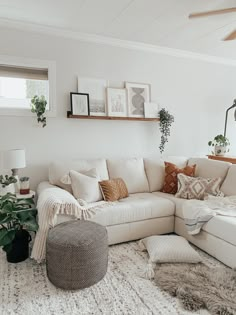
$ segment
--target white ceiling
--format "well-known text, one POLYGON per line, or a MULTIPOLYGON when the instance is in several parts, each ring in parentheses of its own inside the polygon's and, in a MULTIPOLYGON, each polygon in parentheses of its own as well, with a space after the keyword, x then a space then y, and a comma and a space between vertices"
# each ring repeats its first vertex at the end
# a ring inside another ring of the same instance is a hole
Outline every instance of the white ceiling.
POLYGON ((221 39, 234 30, 236 30, 236 13, 213 16, 189 20, 188 15, 193 12, 226 8, 231 7, 236 7, 236 0, 126 0, 27 0, 0 0, 0 20, 10 21, 18 21, 26 23, 31 23, 76 32, 92 34, 120 39, 185 50, 236 59, 236 41, 223 42, 221 39))

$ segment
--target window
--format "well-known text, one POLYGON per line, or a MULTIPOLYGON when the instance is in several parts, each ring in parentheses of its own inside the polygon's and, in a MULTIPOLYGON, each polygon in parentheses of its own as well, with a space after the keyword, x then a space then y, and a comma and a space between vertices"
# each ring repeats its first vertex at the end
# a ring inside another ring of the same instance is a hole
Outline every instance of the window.
POLYGON ((0 114, 7 115, 31 115, 30 108, 31 100, 34 95, 44 95, 47 101, 47 109, 48 113, 55 113, 55 109, 53 105, 53 99, 55 103, 55 67, 48 63, 43 66, 41 61, 40 66, 37 66, 35 61, 35 66, 26 62, 23 64, 15 63, 7 63, 1 62, 1 56, 0 58, 0 114))

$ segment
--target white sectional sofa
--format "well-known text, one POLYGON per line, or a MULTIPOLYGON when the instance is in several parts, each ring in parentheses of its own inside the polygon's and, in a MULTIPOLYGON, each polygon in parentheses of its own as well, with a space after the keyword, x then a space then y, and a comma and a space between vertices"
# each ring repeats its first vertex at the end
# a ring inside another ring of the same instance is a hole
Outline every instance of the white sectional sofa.
MULTIPOLYGON (((175 233, 183 236, 191 242, 227 265, 231 267, 236 267, 236 217, 229 217, 217 216, 211 219, 203 228, 199 235, 193 236, 189 235, 186 230, 183 218, 182 206, 188 200, 177 198, 173 195, 160 192, 162 188, 164 180, 165 169, 163 160, 159 159, 134 158, 115 160, 116 159, 79 160, 63 163, 54 163, 49 166, 49 183, 56 186, 71 192, 71 186, 62 183, 61 178, 71 170, 82 171, 88 170, 92 168, 96 168, 101 180, 120 177, 125 181, 129 193, 129 197, 121 200, 113 205, 103 207, 90 219, 107 227, 109 240, 109 245, 138 239, 152 235, 158 234, 175 233)), ((174 163, 179 167, 196 164, 196 176, 200 176, 205 178, 222 177, 222 183, 221 189, 226 196, 232 195, 236 195, 236 166, 229 163, 210 160, 203 158, 192 158, 188 159, 180 157, 169 157, 164 160, 174 163)), ((74 219, 74 216, 62 215, 58 215, 56 219, 56 224, 69 220, 74 219)), ((38 194, 40 194, 48 185, 44 182, 39 185, 38 194)))

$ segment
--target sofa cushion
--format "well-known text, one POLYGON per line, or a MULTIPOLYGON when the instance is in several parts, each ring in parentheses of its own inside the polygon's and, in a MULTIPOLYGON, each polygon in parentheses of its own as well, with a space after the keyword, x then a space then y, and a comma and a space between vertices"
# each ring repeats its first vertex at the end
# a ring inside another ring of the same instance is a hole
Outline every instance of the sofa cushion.
POLYGON ((144 167, 144 163, 142 158, 133 158, 129 159, 123 159, 115 160, 111 159, 107 160, 107 165, 110 179, 118 178, 122 178, 126 184, 129 193, 149 192, 149 186, 144 167))
POLYGON ((164 182, 165 172, 165 168, 164 161, 160 159, 150 159, 146 158, 145 160, 144 158, 144 164, 147 177, 149 185, 149 190, 150 192, 157 191, 161 190, 163 186, 164 182))
POLYGON ((174 164, 179 168, 183 168, 187 166, 188 162, 188 159, 190 158, 183 156, 165 156, 161 158, 163 159, 163 160, 167 162, 173 163, 174 164))
MULTIPOLYGON (((236 230, 236 217, 232 217, 220 216, 220 215, 214 217, 205 224, 203 225, 202 230, 203 230, 208 233, 228 242, 236 246, 236 240, 235 236, 236 230)), ((173 195, 160 192, 154 192, 153 194, 160 197, 166 198, 171 201, 175 203, 176 210, 175 212, 175 216, 181 218, 182 220, 184 219, 182 210, 184 202, 188 202, 189 201, 185 199, 181 199, 174 196, 173 195)))
POLYGON ((229 169, 226 177, 221 187, 222 192, 227 196, 236 195, 236 165, 234 164, 235 165, 231 165, 229 169))
POLYGON ((132 194, 128 197, 124 199, 119 200, 113 205, 109 205, 100 209, 96 213, 91 219, 93 221, 106 226, 109 226, 127 223, 155 218, 173 216, 175 211, 175 206, 173 202, 165 198, 161 198, 154 195, 150 193, 138 193, 136 194, 132 194))
POLYGON ((101 180, 109 179, 108 178, 108 173, 105 159, 99 159, 89 160, 81 159, 77 159, 77 160, 54 162, 49 165, 49 183, 60 187, 72 193, 72 189, 70 184, 65 184, 61 182, 61 179, 64 175, 69 174, 69 170, 74 170, 79 172, 82 171, 87 171, 95 167, 97 171, 101 180))
POLYGON ((203 225, 202 230, 211 234, 236 246, 236 236, 235 238, 236 232, 236 217, 219 216, 215 216, 205 224, 203 225))
POLYGON ((212 160, 205 158, 190 158, 187 165, 191 165, 196 164, 196 170, 195 175, 196 177, 211 178, 216 178, 220 177, 222 179, 222 183, 225 178, 227 174, 227 172, 231 164, 231 163, 220 161, 212 160))
POLYGON ((171 194, 169 194, 161 192, 153 192, 153 194, 159 197, 168 199, 168 200, 172 201, 175 205, 175 215, 181 218, 183 218, 183 211, 182 213, 183 204, 188 201, 187 199, 183 199, 175 197, 175 195, 171 194))
POLYGON ((149 185, 149 190, 150 192, 159 191, 161 190, 164 184, 165 172, 165 167, 164 160, 168 162, 174 163, 178 168, 182 168, 186 166, 187 164, 188 159, 185 157, 170 156, 166 156, 164 159, 158 158, 145 158, 144 160, 144 164, 147 177, 149 185))

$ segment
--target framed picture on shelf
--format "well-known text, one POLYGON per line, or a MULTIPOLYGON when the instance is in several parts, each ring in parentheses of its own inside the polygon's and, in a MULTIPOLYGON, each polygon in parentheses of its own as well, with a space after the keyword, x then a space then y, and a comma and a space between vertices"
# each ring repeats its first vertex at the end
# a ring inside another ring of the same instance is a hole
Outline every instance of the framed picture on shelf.
POLYGON ((80 115, 87 116, 90 114, 89 95, 90 94, 84 93, 75 93, 71 92, 70 95, 71 107, 71 111, 73 115, 80 115))
POLYGON ((127 93, 126 89, 114 88, 107 88, 107 102, 108 116, 125 117, 127 117, 127 93))
POLYGON ((144 102, 144 110, 145 118, 157 118, 159 115, 159 107, 157 103, 149 102, 144 102))
POLYGON ((126 82, 125 86, 127 90, 128 104, 128 115, 131 117, 144 117, 144 103, 146 102, 150 102, 150 92, 151 88, 150 84, 126 82))
POLYGON ((83 77, 78 77, 78 92, 81 93, 85 93, 89 94, 90 110, 90 115, 93 116, 105 116, 107 115, 106 106, 106 89, 108 86, 108 81, 104 79, 100 79, 83 77))

